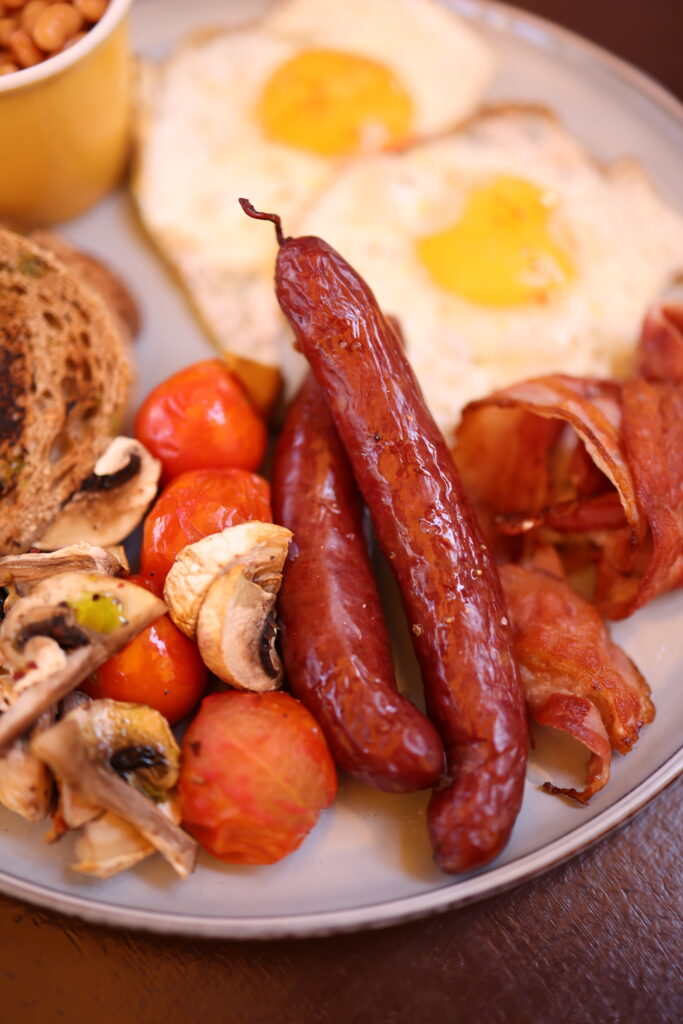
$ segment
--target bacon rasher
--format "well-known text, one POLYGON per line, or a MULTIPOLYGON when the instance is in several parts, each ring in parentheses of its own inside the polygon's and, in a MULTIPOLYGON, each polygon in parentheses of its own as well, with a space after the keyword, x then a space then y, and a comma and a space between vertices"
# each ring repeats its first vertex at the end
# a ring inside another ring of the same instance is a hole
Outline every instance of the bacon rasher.
POLYGON ((611 749, 626 754, 637 740, 640 727, 654 719, 654 707, 649 698, 649 689, 641 674, 621 649, 613 643, 596 608, 572 589, 563 577, 548 570, 511 565, 502 566, 501 579, 513 629, 514 645, 529 714, 539 725, 555 727, 569 734, 586 746, 590 753, 586 768, 585 789, 561 789, 546 782, 546 791, 566 795, 585 803, 608 782, 610 773, 611 749))
POLYGON ((584 557, 597 561, 596 603, 601 613, 612 619, 624 618, 659 594, 683 582, 683 306, 663 305, 654 308, 644 321, 634 374, 623 383, 552 375, 516 384, 466 407, 456 438, 455 456, 464 484, 498 553, 515 560, 520 552, 504 538, 525 537, 527 551, 538 534, 557 543, 584 541, 584 557))

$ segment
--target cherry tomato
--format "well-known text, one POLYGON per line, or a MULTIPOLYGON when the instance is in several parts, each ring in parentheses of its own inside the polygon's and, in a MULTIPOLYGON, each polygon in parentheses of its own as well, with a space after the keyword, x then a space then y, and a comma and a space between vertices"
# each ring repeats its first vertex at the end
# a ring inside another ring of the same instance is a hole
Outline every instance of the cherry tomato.
POLYGON ((224 468, 192 471, 178 476, 167 485, 148 514, 144 526, 141 556, 142 572, 161 586, 177 554, 183 547, 208 535, 249 520, 272 521, 269 484, 262 478, 245 470, 224 468))
POLYGON ((337 781, 334 764, 319 726, 301 703, 281 691, 259 694, 232 691, 206 696, 183 741, 179 794, 183 824, 208 851, 224 862, 246 864, 271 864, 297 849, 316 822, 321 810, 330 805, 336 795, 337 781))
MULTIPOLYGON (((93 698, 108 698, 119 701, 146 704, 160 712, 172 724, 184 718, 199 700, 205 688, 208 672, 195 645, 173 624, 168 615, 164 615, 139 634, 122 650, 100 666, 81 688, 93 698)), ((159 595, 159 589, 156 583, 140 575, 130 576, 131 581, 159 595)))
POLYGON ((263 420, 254 409, 237 379, 220 359, 210 359, 192 365, 171 376, 151 391, 140 407, 135 420, 135 435, 162 463, 164 480, 194 469, 221 467, 235 467, 250 470, 257 469, 264 457, 267 439, 267 429, 263 420))

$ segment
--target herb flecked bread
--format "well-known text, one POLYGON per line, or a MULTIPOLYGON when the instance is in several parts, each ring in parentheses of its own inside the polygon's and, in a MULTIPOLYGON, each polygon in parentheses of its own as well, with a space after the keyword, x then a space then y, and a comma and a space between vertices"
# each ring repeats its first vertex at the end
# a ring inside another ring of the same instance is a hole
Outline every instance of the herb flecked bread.
POLYGON ((0 229, 0 554, 26 550, 39 538, 69 496, 78 488, 119 427, 126 407, 131 371, 126 346, 104 302, 51 252, 12 232, 0 229))

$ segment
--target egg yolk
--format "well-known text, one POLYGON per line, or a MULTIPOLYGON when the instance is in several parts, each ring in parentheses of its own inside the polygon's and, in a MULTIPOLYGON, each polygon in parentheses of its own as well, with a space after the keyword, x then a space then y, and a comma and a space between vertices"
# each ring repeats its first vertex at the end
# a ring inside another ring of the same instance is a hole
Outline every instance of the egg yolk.
POLYGON ((257 114, 264 134, 271 140, 330 157, 342 156, 370 149, 380 149, 408 138, 414 117, 412 100, 399 80, 390 69, 367 57, 326 49, 312 49, 300 52, 277 68, 266 84, 258 103, 257 114))
POLYGON ((418 257, 436 284, 475 303, 496 307, 512 306, 532 302, 542 303, 571 279, 574 272, 569 255, 551 238, 549 220, 556 202, 554 197, 537 186, 518 178, 501 176, 470 191, 461 220, 442 231, 420 239, 417 244, 418 257))

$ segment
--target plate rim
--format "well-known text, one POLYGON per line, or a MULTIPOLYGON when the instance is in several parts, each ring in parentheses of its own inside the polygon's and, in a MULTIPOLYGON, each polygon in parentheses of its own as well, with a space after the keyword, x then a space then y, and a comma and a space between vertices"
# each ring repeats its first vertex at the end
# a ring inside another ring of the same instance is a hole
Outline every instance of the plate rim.
POLYGON ((255 940, 318 937, 383 927, 458 908, 498 894, 541 875, 583 852, 628 822, 683 773, 683 750, 682 746, 672 757, 616 802, 593 818, 550 843, 497 868, 484 869, 473 876, 419 894, 344 909, 281 915, 240 917, 178 914, 119 905, 65 893, 0 872, 0 893, 27 900, 32 904, 101 925, 129 928, 159 934, 210 938, 251 939, 255 940))
MULTIPOLYGON (((471 877, 453 880, 426 892, 342 909, 244 917, 179 914, 110 903, 86 896, 74 895, 0 871, 0 892, 39 907, 96 924, 167 935, 254 940, 317 937, 385 927, 461 907, 498 894, 559 866, 623 826, 683 773, 683 746, 626 794, 583 825, 578 825, 557 839, 498 867, 485 868, 471 877)), ((551 52, 579 52, 652 101, 683 128, 683 104, 654 77, 576 32, 536 14, 497 0, 440 0, 470 23, 481 23, 495 31, 504 31, 551 52)), ((161 0, 149 0, 143 6, 149 10, 160 6, 161 0)))
MULTIPOLYGON (((543 46, 564 50, 578 50, 591 60, 600 64, 621 81, 626 80, 638 92, 644 94, 674 118, 683 130, 683 100, 679 100, 668 88, 651 74, 573 30, 534 13, 499 0, 439 0, 471 23, 481 22, 496 32, 502 26, 517 37, 530 40, 525 26, 530 26, 543 34, 543 46)), ((537 36, 532 42, 537 45, 537 36)))

